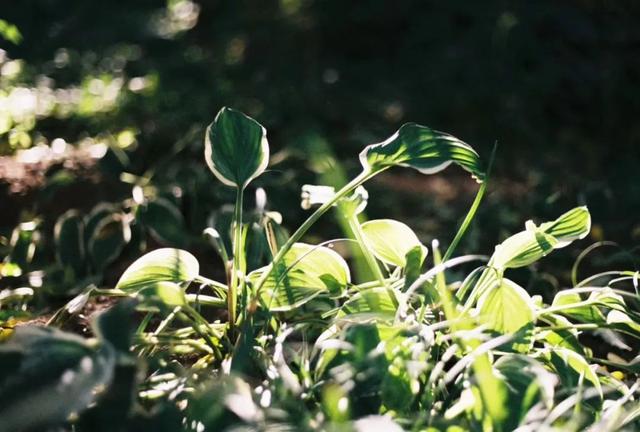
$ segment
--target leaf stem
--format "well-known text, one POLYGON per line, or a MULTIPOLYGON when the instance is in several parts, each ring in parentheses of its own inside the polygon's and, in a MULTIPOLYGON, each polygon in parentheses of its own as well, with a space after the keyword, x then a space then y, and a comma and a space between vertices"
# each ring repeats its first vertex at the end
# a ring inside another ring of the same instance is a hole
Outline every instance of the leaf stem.
POLYGON ((386 288, 395 307, 398 307, 398 302, 394 292, 389 286, 376 259, 372 254, 366 242, 357 214, 353 213, 349 214, 345 213, 349 226, 354 235, 355 238, 359 245, 363 255, 369 267, 380 286, 386 288))
POLYGON ((242 290, 244 283, 244 276, 239 276, 242 271, 241 265, 242 243, 242 224, 243 188, 238 187, 236 191, 236 198, 234 216, 234 224, 233 259, 231 281, 228 291, 228 310, 230 329, 232 332, 235 327, 238 290, 242 290))
POLYGON ((304 235, 322 215, 332 208, 335 203, 350 193, 376 173, 365 170, 338 191, 331 200, 323 204, 297 229, 280 249, 273 259, 268 270, 263 272, 260 278, 256 283, 254 290, 255 296, 259 297, 259 291, 276 266, 283 259, 285 255, 294 244, 301 239, 304 235))
POLYGON ((444 254, 443 261, 447 261, 451 256, 470 225, 485 194, 487 187, 497 148, 497 142, 493 148, 484 180, 466 216, 456 234, 450 245, 444 254))

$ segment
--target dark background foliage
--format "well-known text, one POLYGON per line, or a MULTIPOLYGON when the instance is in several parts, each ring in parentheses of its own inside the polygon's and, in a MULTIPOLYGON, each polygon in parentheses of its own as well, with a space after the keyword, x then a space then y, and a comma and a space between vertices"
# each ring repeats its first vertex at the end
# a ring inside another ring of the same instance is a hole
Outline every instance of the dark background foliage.
MULTIPOLYGON (((11 194, 11 180, 4 179, 3 203, 2 230, 10 229, 26 211, 53 218, 68 207, 89 207, 101 199, 116 200, 131 192, 118 181, 122 170, 139 175, 156 166, 156 182, 193 184, 181 209, 189 216, 196 204, 212 210, 230 196, 206 171, 201 157, 203 129, 223 104, 242 110, 266 125, 275 161, 274 170, 262 179, 273 206, 283 211, 286 224, 292 226, 305 214, 297 207, 300 184, 319 181, 303 162, 327 142, 348 171, 357 169, 357 153, 364 145, 384 139, 405 122, 413 121, 446 131, 472 144, 487 159, 496 140, 499 144, 490 193, 463 249, 485 251, 509 232, 520 230, 526 218, 549 219, 577 204, 588 204, 596 225, 591 240, 610 239, 630 248, 640 239, 640 183, 636 174, 640 159, 640 124, 635 120, 640 109, 640 5, 634 1, 385 1, 347 2, 338 0, 222 1, 157 1, 11 0, 4 2, 0 17, 17 26, 23 38, 18 44, 1 40, 6 59, 22 59, 23 67, 17 78, 0 77, 6 94, 16 87, 78 88, 91 94, 92 79, 119 85, 115 103, 81 102, 63 113, 59 110, 36 115, 33 124, 23 128, 30 137, 22 146, 62 138, 71 144, 95 136, 117 136, 122 130, 134 131, 137 147, 124 159, 101 160, 99 179, 66 193, 42 196, 42 190, 11 194)), ((405 170, 390 173, 371 184, 370 216, 386 216, 407 220, 427 239, 438 237, 447 242, 475 191, 474 185, 453 169, 435 180, 405 170)), ((0 152, 15 154, 15 146, 19 122, 0 136, 0 152)), ((201 232, 206 220, 195 216, 186 220, 192 233, 201 232)))

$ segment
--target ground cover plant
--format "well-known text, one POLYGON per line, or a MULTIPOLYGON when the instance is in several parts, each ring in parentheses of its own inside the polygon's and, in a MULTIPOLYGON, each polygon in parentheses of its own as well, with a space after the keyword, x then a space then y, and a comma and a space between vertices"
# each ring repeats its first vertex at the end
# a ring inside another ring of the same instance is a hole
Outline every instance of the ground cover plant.
MULTIPOLYGON (((365 147, 358 156, 362 171, 342 186, 303 185, 300 205, 312 212, 296 230, 287 225, 287 215, 271 208, 268 196, 279 192, 252 188, 252 181, 266 172, 270 154, 266 131, 257 121, 234 109, 222 108, 204 134, 205 160, 213 176, 236 195, 233 209, 203 232, 212 247, 207 259, 199 259, 186 249, 161 247, 144 254, 123 271, 114 287, 102 286, 100 272, 131 240, 130 226, 148 226, 155 235, 173 231, 156 222, 172 210, 151 218, 143 199, 93 210, 86 216, 68 212, 55 224, 56 252, 62 283, 74 297, 49 318, 46 326, 18 325, 35 287, 16 287, 2 291, 0 305, 4 324, 0 349, 0 431, 31 430, 184 430, 188 431, 243 430, 389 430, 444 431, 635 430, 640 426, 639 379, 640 359, 634 350, 640 337, 639 273, 632 269, 602 273, 581 278, 580 260, 571 268, 573 283, 549 300, 532 294, 509 278, 512 270, 529 266, 551 253, 587 236, 592 224, 588 208, 575 207, 547 222, 529 222, 491 250, 472 255, 455 254, 485 195, 494 155, 483 160, 471 146, 452 136, 411 122, 385 140, 365 147), (361 220, 367 203, 386 198, 367 194, 366 181, 389 169, 403 167, 431 176, 452 165, 462 169, 479 182, 476 197, 458 230, 423 243, 409 226, 394 219, 361 220), (306 243, 306 236, 326 213, 336 213, 349 236, 316 244, 306 243), (96 296, 108 300, 106 309, 91 324, 90 336, 67 331, 96 296), (207 267, 221 265, 225 272, 218 281, 205 276, 207 267), (605 343, 586 345, 584 336, 597 333, 605 343), (246 194, 255 193, 255 208, 247 209, 246 194)), ((20 226, 8 246, 3 270, 19 279, 29 264, 35 227, 20 226)))

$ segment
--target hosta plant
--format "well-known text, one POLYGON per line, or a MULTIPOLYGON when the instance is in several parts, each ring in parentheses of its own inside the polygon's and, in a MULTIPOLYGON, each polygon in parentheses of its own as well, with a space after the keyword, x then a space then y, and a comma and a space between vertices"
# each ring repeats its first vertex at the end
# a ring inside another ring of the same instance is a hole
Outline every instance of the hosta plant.
MULTIPOLYGON (((140 319, 136 330, 99 331, 90 355, 111 355, 98 365, 105 370, 92 385, 112 380, 112 373, 125 367, 134 355, 147 364, 147 374, 137 383, 137 407, 154 407, 151 413, 182 430, 328 430, 505 431, 637 429, 640 425, 640 404, 636 402, 640 361, 632 350, 640 336, 638 273, 623 271, 589 277, 547 299, 531 293, 510 276, 512 269, 531 265, 548 254, 588 235, 592 219, 586 207, 577 207, 546 223, 526 222, 525 229, 500 243, 490 256, 454 254, 485 192, 488 174, 475 149, 457 138, 416 124, 406 124, 385 141, 365 147, 360 154, 361 171, 342 188, 308 185, 302 187, 302 208, 314 209, 305 222, 289 234, 280 214, 267 210, 265 191, 257 189, 258 208, 249 221, 245 216, 244 195, 268 166, 269 148, 265 129, 251 117, 223 107, 205 133, 205 160, 217 180, 237 193, 232 220, 224 230, 211 227, 204 232, 222 260, 226 279, 215 281, 201 275, 210 262, 198 261, 188 250, 158 248, 139 258, 123 273, 115 288, 99 293, 128 298, 140 319), (435 238, 425 244, 407 224, 389 218, 362 222, 359 216, 370 198, 363 185, 378 173, 396 167, 407 167, 431 175, 453 164, 465 170, 480 183, 478 194, 457 234, 439 239, 450 243, 444 254, 435 238), (346 221, 354 237, 311 244, 304 236, 325 213, 336 210, 346 221), (358 248, 369 268, 370 280, 354 282, 348 258, 339 253, 341 241, 358 248), (603 338, 597 350, 582 343, 583 335, 591 333, 603 338), (251 267, 249 257, 264 248, 262 263, 251 267)), ((81 431, 100 415, 101 399, 84 414, 81 408, 91 401, 84 393, 74 393, 75 427, 81 431)), ((23 334, 12 343, 30 349, 37 339, 23 334)), ((142 421, 130 410, 124 412, 117 424, 142 421)), ((105 394, 105 404, 113 403, 114 383, 105 394)), ((109 311, 105 322, 113 322, 114 312, 109 311)))

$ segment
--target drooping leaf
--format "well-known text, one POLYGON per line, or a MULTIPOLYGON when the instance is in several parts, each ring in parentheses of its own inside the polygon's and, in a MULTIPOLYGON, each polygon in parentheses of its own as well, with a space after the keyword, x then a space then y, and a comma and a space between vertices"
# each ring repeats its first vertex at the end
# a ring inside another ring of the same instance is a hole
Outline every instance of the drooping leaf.
POLYGON ((47 430, 64 422, 70 414, 81 411, 89 405, 94 399, 98 388, 109 383, 112 377, 115 355, 112 347, 108 344, 104 344, 98 348, 81 337, 51 328, 28 326, 17 327, 9 340, 0 345, 0 427, 0 431, 5 432, 28 430, 47 430))
POLYGON ((119 210, 117 206, 111 203, 105 202, 101 202, 92 208, 92 210, 85 216, 84 221, 84 225, 85 227, 84 231, 85 239, 84 237, 85 244, 88 244, 91 238, 92 233, 94 233, 97 225, 107 216, 112 215, 118 213, 119 210))
POLYGON ((56 248, 56 255, 60 264, 73 270, 76 277, 82 276, 85 269, 84 225, 81 217, 77 211, 73 210, 69 210, 61 216, 57 221, 54 228, 54 236, 56 248))
POLYGON ((146 254, 131 264, 123 274, 117 284, 115 288, 129 292, 135 292, 145 287, 152 285, 157 282, 165 281, 178 283, 193 280, 199 273, 199 264, 196 258, 188 252, 180 249, 167 248, 163 248, 152 251, 146 254))
POLYGON ((531 297, 522 287, 503 277, 501 285, 482 296, 478 303, 478 322, 484 324, 490 329, 501 334, 520 333, 511 346, 518 351, 527 352, 531 347, 531 333, 534 321, 534 306, 531 297))
POLYGON ((414 232, 405 224, 396 220, 386 219, 368 221, 362 224, 362 229, 366 244, 377 258, 381 261, 394 266, 405 267, 407 254, 415 247, 421 247, 423 252, 423 260, 426 256, 427 250, 422 244, 414 232))
POLYGON ((445 168, 453 162, 469 172, 479 181, 484 181, 484 172, 478 154, 471 146, 450 135, 413 123, 409 123, 402 126, 396 133, 386 140, 380 143, 367 146, 360 154, 360 161, 365 172, 377 172, 393 166, 404 166, 414 168, 425 174, 433 174, 445 168))
POLYGON ((255 178, 261 174, 267 166, 269 157, 269 148, 265 129, 253 119, 240 112, 224 107, 218 113, 212 124, 207 129, 205 139, 205 160, 214 175, 224 184, 243 189, 255 178))
MULTIPOLYGON (((273 311, 287 311, 300 306, 306 303, 318 295, 324 293, 328 295, 339 295, 350 281, 350 274, 348 266, 342 257, 331 249, 297 242, 287 253, 281 263, 271 273, 262 286, 260 294, 265 304, 273 311)), ((264 267, 249 273, 249 281, 255 282, 269 267, 264 267)))

